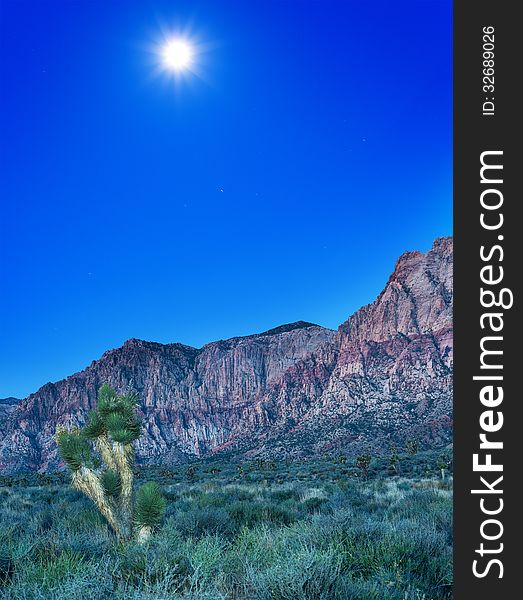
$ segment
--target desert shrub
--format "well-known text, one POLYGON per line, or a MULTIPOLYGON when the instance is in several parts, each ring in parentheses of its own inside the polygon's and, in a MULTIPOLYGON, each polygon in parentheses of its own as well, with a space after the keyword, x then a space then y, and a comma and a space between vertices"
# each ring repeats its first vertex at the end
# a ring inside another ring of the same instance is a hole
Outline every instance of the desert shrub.
POLYGON ((74 552, 66 551, 62 551, 57 553, 53 552, 43 556, 41 554, 35 561, 25 561, 20 568, 19 576, 25 583, 38 585, 42 591, 49 591, 55 588, 62 582, 80 572, 83 568, 85 564, 83 556, 74 552))
POLYGON ((328 549, 324 551, 308 548, 300 548, 289 553, 264 571, 251 572, 250 580, 253 590, 253 597, 260 600, 328 600, 332 599, 341 566, 341 560, 335 549, 328 549))
POLYGON ((143 581, 146 576, 148 565, 148 547, 129 545, 118 557, 117 565, 119 570, 114 574, 116 579, 121 579, 136 586, 143 581))
POLYGON ((202 508, 221 508, 225 506, 229 503, 231 498, 231 494, 223 493, 212 490, 199 496, 198 501, 198 506, 202 508))
POLYGON ((261 502, 237 501, 226 508, 230 517, 235 523, 236 527, 243 525, 247 527, 251 527, 260 522, 263 521, 264 513, 264 506, 261 502))
POLYGON ((44 533, 48 531, 53 527, 54 521, 54 515, 51 509, 45 509, 37 514, 36 517, 37 523, 37 527, 39 532, 44 533))
POLYGON ((0 551, 0 588, 6 585, 11 579, 15 571, 15 564, 7 549, 3 548, 0 551))
POLYGON ((256 524, 264 522, 276 524, 282 524, 287 525, 296 520, 296 516, 289 510, 284 507, 271 503, 259 502, 237 501, 227 508, 228 513, 235 523, 237 527, 243 526, 252 527, 256 524))
POLYGON ((178 511, 172 519, 172 524, 183 536, 199 538, 205 535, 221 534, 226 536, 230 535, 235 531, 236 527, 235 523, 231 521, 229 513, 224 508, 196 508, 184 511, 178 511))
POLYGON ((321 497, 312 497, 306 499, 303 503, 304 508, 306 512, 311 513, 318 512, 323 506, 327 502, 327 498, 321 497))
POLYGON ((291 488, 276 490, 271 492, 271 499, 276 502, 281 502, 289 500, 299 500, 299 491, 295 489, 291 488))
POLYGON ((99 559, 111 551, 113 545, 113 541, 105 530, 94 531, 77 533, 71 535, 63 534, 59 540, 59 544, 60 548, 82 555, 87 559, 99 559))
POLYGON ((172 504, 174 504, 179 498, 179 494, 175 491, 167 489, 164 488, 163 492, 167 505, 172 504))
POLYGON ((224 539, 219 536, 215 535, 213 536, 207 536, 199 540, 192 549, 190 556, 190 560, 193 570, 191 577, 191 586, 198 588, 204 588, 212 583, 215 579, 219 579, 223 571, 223 566, 227 559, 226 549, 227 545, 224 539))

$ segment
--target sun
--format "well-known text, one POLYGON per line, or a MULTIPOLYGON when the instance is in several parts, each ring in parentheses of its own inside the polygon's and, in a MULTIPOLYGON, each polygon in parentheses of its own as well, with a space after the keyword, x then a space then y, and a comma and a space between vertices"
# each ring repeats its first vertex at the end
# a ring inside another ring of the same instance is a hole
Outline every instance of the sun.
POLYGON ((174 84, 177 89, 191 80, 196 79, 203 80, 206 75, 206 56, 210 48, 214 47, 212 43, 203 40, 188 27, 176 28, 161 26, 160 30, 151 35, 151 41, 144 47, 149 56, 148 60, 152 68, 152 77, 159 77, 170 84, 174 84))
POLYGON ((180 71, 186 69, 191 65, 193 52, 189 43, 182 39, 173 39, 166 43, 163 49, 162 56, 165 67, 174 71, 180 71))

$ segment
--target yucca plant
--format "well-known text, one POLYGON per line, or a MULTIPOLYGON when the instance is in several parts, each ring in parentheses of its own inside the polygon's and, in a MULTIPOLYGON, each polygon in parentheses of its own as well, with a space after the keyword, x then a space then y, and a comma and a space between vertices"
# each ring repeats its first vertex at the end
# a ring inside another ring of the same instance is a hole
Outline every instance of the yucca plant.
POLYGON ((135 521, 137 528, 137 541, 142 542, 149 538, 153 529, 157 527, 161 522, 165 511, 165 500, 157 483, 153 482, 149 482, 140 487, 137 494, 135 512, 135 521))
POLYGON ((105 518, 117 537, 121 541, 130 540, 134 535, 139 543, 144 543, 162 520, 165 509, 165 501, 158 486, 154 483, 147 483, 140 488, 134 500, 134 455, 133 442, 140 437, 141 424, 136 414, 136 396, 131 393, 119 395, 108 385, 100 387, 96 409, 90 412, 84 427, 70 430, 58 427, 55 437, 61 457, 69 468, 71 472, 73 486, 92 500, 105 518))

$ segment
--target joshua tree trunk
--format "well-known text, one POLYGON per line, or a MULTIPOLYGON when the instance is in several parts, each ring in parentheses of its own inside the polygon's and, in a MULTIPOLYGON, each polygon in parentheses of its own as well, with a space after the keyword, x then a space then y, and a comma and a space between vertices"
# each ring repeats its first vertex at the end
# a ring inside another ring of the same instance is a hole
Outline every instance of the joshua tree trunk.
POLYGON ((151 535, 152 531, 152 528, 148 526, 143 526, 138 529, 136 540, 138 544, 142 544, 146 543, 149 539, 151 535))
POLYGON ((96 505, 100 512, 106 519, 120 541, 127 537, 123 527, 118 518, 116 512, 107 497, 103 489, 98 476, 89 468, 82 466, 79 470, 73 473, 72 478, 72 483, 75 488, 82 492, 92 500, 96 505))
POLYGON ((114 457, 121 480, 120 511, 123 526, 128 536, 131 536, 132 524, 133 496, 133 483, 134 475, 132 467, 134 456, 133 448, 130 445, 126 446, 120 443, 113 443, 113 449, 114 457))
POLYGON ((95 445, 100 454, 102 459, 109 469, 111 469, 116 472, 118 472, 118 468, 117 464, 113 455, 113 444, 109 440, 106 433, 101 435, 95 439, 95 445))

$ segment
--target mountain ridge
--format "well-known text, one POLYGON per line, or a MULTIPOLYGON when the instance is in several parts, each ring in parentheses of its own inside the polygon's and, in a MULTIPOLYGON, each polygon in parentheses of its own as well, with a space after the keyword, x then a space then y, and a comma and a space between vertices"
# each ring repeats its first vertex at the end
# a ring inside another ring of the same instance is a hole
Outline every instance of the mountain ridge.
POLYGON ((450 442, 452 423, 452 238, 438 238, 428 253, 406 252, 400 256, 385 286, 375 301, 360 308, 334 331, 305 321, 281 325, 261 333, 211 342, 199 348, 177 343, 163 344, 130 338, 121 347, 109 350, 83 370, 57 382, 48 383, 22 401, 0 423, 0 469, 4 472, 58 468, 59 462, 52 436, 57 425, 81 425, 87 411, 94 406, 98 387, 106 381, 120 391, 133 387, 138 392, 145 432, 137 444, 138 459, 143 462, 177 462, 233 450, 244 456, 304 457, 333 449, 387 451, 388 447, 415 435, 426 447, 450 442))

